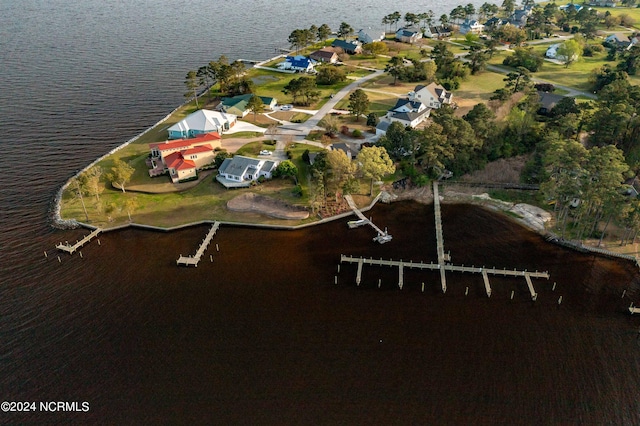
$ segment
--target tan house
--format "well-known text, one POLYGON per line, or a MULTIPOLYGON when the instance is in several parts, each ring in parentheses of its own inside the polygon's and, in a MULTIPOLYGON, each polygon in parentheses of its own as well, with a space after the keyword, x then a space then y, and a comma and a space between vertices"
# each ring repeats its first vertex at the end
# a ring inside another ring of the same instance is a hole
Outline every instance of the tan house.
POLYGON ((309 57, 317 62, 330 63, 332 64, 338 62, 338 55, 334 49, 329 47, 325 47, 312 53, 309 57))
POLYGON ((215 149, 221 147, 221 136, 217 133, 208 133, 197 136, 196 138, 173 141, 169 141, 149 144, 151 153, 147 159, 147 164, 150 168, 149 175, 153 177, 168 173, 173 183, 178 183, 178 182, 197 177, 197 171, 210 164, 212 164, 215 158, 215 149))

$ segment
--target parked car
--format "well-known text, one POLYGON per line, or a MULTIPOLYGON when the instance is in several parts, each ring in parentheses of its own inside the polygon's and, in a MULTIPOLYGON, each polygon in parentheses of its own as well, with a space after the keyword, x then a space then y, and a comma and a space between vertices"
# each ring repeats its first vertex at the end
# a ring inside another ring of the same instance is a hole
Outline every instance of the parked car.
POLYGON ((282 105, 281 108, 282 111, 288 111, 292 109, 294 107, 290 104, 285 104, 287 105, 282 105))
POLYGON ((260 153, 260 155, 267 155, 267 156, 272 154, 272 152, 267 150, 261 150, 260 153))

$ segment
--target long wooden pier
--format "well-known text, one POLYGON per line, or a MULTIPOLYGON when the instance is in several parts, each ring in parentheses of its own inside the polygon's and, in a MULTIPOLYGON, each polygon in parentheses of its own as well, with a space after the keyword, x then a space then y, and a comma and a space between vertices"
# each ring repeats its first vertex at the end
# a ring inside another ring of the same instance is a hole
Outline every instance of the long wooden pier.
POLYGON ((347 202, 349 206, 359 218, 363 221, 362 224, 368 224, 378 233, 377 237, 373 239, 381 244, 391 240, 392 236, 385 231, 383 231, 378 227, 370 220, 366 218, 362 212, 358 209, 350 194, 343 196, 347 202))
POLYGON ((177 265, 192 266, 198 267, 197 266, 201 258, 217 231, 219 227, 219 222, 215 222, 201 243, 195 255, 193 256, 184 256, 180 255, 179 259, 176 261, 177 265))
POLYGON ((482 275, 488 298, 492 293, 490 285, 488 275, 502 276, 507 277, 524 277, 530 292, 532 300, 537 300, 537 295, 530 278, 544 278, 549 279, 549 273, 545 272, 502 269, 448 264, 443 264, 406 261, 399 261, 357 257, 341 255, 340 262, 355 263, 358 265, 356 280, 358 286, 361 282, 361 277, 363 265, 387 266, 399 268, 399 276, 398 285, 401 290, 404 284, 404 268, 430 270, 438 270, 442 271, 475 273, 482 275))
MULTIPOLYGON (((437 181, 433 181, 433 186, 434 210, 435 221, 436 237, 437 249, 438 265, 444 266, 446 261, 450 261, 450 256, 445 256, 444 249, 444 241, 443 236, 441 215, 438 185, 437 181)), ((445 272, 445 268, 440 268, 441 287, 443 293, 446 293, 447 288, 445 272)))
POLYGON ((92 239, 98 235, 102 231, 100 228, 96 228, 96 229, 86 236, 79 241, 72 245, 67 242, 65 244, 61 243, 56 246, 57 249, 64 251, 70 254, 72 254, 80 248, 86 244, 92 239))

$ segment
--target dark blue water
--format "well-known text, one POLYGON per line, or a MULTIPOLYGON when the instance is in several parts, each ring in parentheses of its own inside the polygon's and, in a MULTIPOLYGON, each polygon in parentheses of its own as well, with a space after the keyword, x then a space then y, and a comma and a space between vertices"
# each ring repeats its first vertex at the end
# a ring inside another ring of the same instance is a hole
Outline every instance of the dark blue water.
MULTIPOLYGON (((52 249, 57 242, 77 238, 83 232, 53 230, 48 218, 55 191, 78 169, 152 125, 183 101, 185 73, 221 56, 263 59, 272 56, 293 29, 326 22, 335 29, 344 20, 354 27, 377 26, 383 16, 399 8, 395 2, 370 0, 337 4, 326 1, 68 1, 0 1, 0 164, 5 182, 0 187, 0 401, 89 401, 89 413, 0 413, 0 423, 169 423, 312 424, 317 423, 640 424, 638 320, 624 312, 629 298, 620 299, 623 288, 637 298, 637 273, 631 266, 557 248, 512 223, 475 207, 443 207, 446 244, 456 262, 548 270, 559 288, 553 293, 549 283, 536 283, 541 297, 535 305, 528 300, 526 286, 517 280, 495 280, 492 298, 486 299, 478 276, 450 277, 448 294, 439 294, 437 276, 407 271, 405 291, 397 291, 395 271, 367 267, 361 287, 355 287, 355 267, 343 265, 337 286, 333 284, 340 253, 430 261, 436 259, 432 207, 409 203, 377 207, 372 215, 395 234, 393 243, 375 246, 367 229, 347 231, 344 221, 304 231, 280 232, 225 228, 215 237, 221 248, 213 264, 205 262, 198 269, 178 269, 174 262, 179 254, 192 252, 206 231, 203 227, 167 234, 129 230, 106 234, 83 250, 84 258, 63 256, 59 264, 52 249)), ((409 1, 399 11, 420 12, 431 7, 438 16, 456 6, 409 1)))

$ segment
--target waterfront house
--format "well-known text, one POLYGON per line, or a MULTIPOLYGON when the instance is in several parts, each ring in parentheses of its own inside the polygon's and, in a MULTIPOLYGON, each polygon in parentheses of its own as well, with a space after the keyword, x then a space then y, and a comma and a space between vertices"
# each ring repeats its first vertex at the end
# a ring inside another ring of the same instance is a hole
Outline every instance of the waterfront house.
POLYGON ((609 44, 610 46, 615 47, 619 49, 629 49, 638 43, 638 37, 633 37, 631 38, 625 34, 618 33, 608 35, 605 39, 605 43, 609 44))
POLYGON ((191 138, 201 134, 209 133, 213 132, 221 134, 228 130, 236 124, 237 120, 237 116, 218 111, 214 111, 202 109, 191 114, 179 122, 168 128, 168 139, 191 138))
POLYGON ((473 19, 466 19, 461 25, 459 30, 462 35, 469 33, 476 34, 481 34, 484 29, 484 25, 477 20, 473 19))
POLYGON ((415 128, 429 117, 431 109, 426 106, 420 101, 413 101, 406 99, 398 99, 394 107, 389 110, 386 115, 381 118, 376 128, 376 135, 381 135, 385 134, 389 124, 393 122, 399 122, 405 126, 415 128))
POLYGON ((196 138, 175 140, 149 144, 150 150, 150 154, 146 162, 149 168, 149 176, 154 177, 168 173, 174 183, 188 179, 197 177, 197 171, 208 165, 213 163, 215 156, 215 149, 221 148, 221 138, 219 134, 215 133, 209 133, 196 136, 196 138))
POLYGON ((334 49, 330 47, 326 47, 311 53, 309 57, 317 62, 327 63, 334 64, 339 60, 338 55, 334 49))
POLYGON ((418 40, 422 38, 422 31, 419 29, 411 27, 406 27, 398 29, 395 35, 395 39, 401 42, 413 44, 418 40))
POLYGON ((453 96, 451 92, 449 92, 442 86, 432 82, 428 85, 417 85, 408 95, 409 100, 423 102, 427 107, 439 109, 443 104, 452 104, 452 100, 453 96))
POLYGON ((510 16, 508 20, 509 23, 519 28, 524 28, 527 22, 528 18, 532 13, 533 8, 528 6, 521 9, 515 10, 510 16))
POLYGON ((278 64, 278 68, 285 70, 289 70, 299 72, 310 72, 314 70, 315 61, 302 55, 298 55, 294 56, 287 56, 284 62, 278 64))
POLYGON ((260 159, 236 155, 234 157, 225 159, 218 170, 218 174, 216 178, 221 184, 227 188, 249 187, 252 181, 258 180, 261 176, 267 179, 272 178, 272 173, 278 164, 279 161, 260 159))
POLYGON ((576 12, 576 13, 583 9, 584 6, 577 4, 573 3, 569 3, 569 4, 562 5, 557 8, 562 11, 568 12, 572 10, 576 12))
MULTIPOLYGON (((245 94, 232 97, 224 97, 215 109, 238 116, 243 117, 247 115, 250 111, 247 106, 250 100, 254 94, 245 94)), ((273 110, 277 103, 277 99, 271 97, 259 96, 267 110, 273 110)))
POLYGON ((364 30, 366 29, 360 29, 357 33, 357 38, 362 44, 366 44, 378 41, 382 41, 385 37, 384 31, 375 31, 370 29, 364 30))
POLYGON ((540 106, 537 113, 544 115, 549 115, 558 102, 565 98, 564 96, 547 92, 538 91, 537 94, 538 94, 539 102, 540 106))
POLYGON ((430 38, 435 38, 439 39, 451 36, 452 32, 452 28, 449 26, 445 26, 439 25, 441 26, 433 26, 426 28, 424 32, 424 36, 430 38))
POLYGON ((332 47, 342 49, 345 53, 350 54, 360 54, 362 51, 362 43, 356 40, 352 40, 348 41, 339 39, 335 39, 331 45, 332 47))

